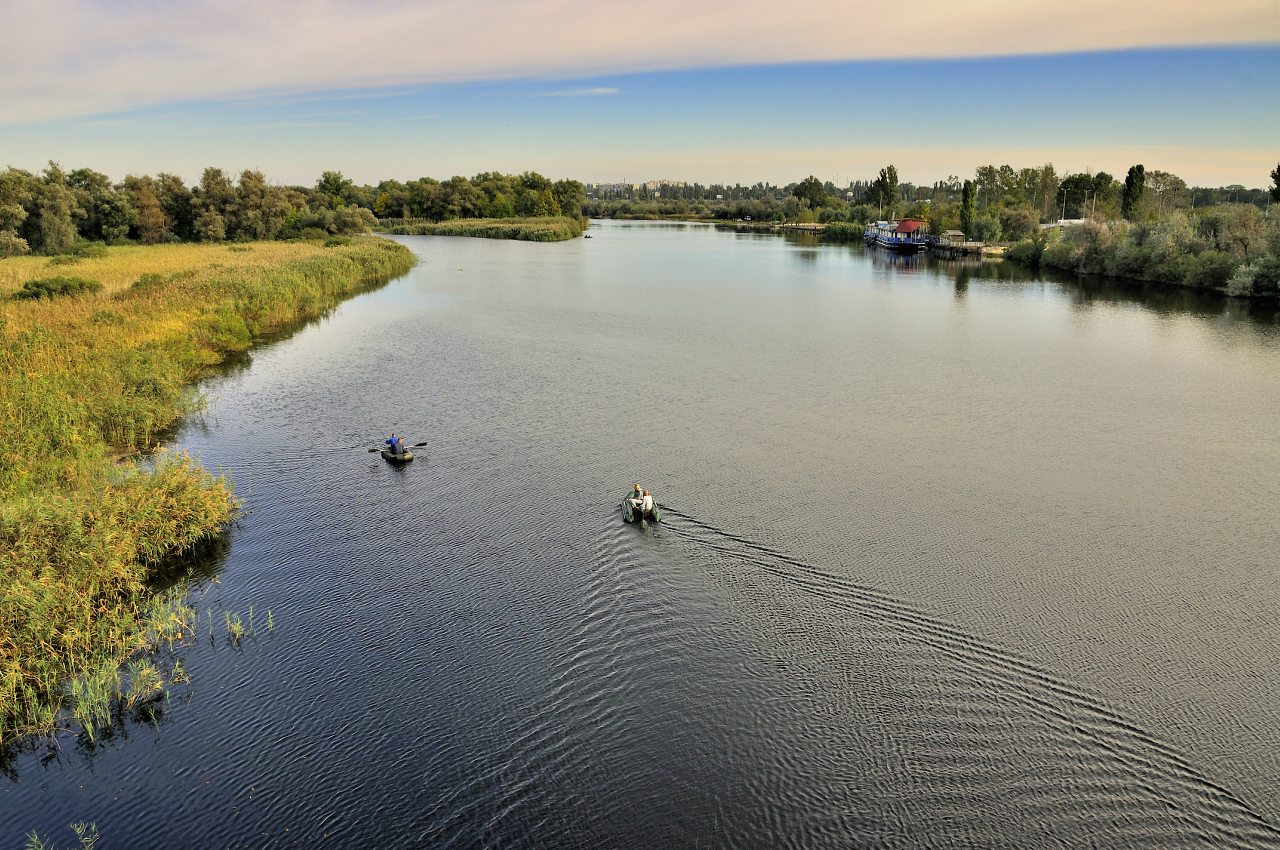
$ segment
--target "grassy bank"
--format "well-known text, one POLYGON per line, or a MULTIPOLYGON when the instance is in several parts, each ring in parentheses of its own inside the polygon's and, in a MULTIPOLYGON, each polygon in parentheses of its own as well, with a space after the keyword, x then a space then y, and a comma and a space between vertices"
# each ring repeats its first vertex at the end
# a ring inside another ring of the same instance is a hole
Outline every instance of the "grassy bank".
POLYGON ((327 248, 316 242, 120 247, 82 258, 11 258, 0 262, 0 746, 22 735, 49 731, 64 718, 83 712, 78 685, 117 669, 128 656, 162 639, 155 625, 171 618, 152 592, 152 581, 163 564, 220 531, 236 506, 228 485, 181 456, 164 456, 144 469, 126 456, 154 447, 158 435, 200 404, 189 386, 228 354, 249 348, 255 337, 328 308, 345 295, 381 277, 406 271, 413 263, 411 252, 388 241, 369 238, 327 248), (99 285, 39 299, 15 298, 33 282, 69 276, 99 285))
POLYGON ((398 235, 432 235, 461 236, 543 242, 563 241, 582 236, 583 223, 573 217, 556 217, 472 219, 457 219, 439 222, 404 220, 386 220, 380 224, 381 231, 398 235))

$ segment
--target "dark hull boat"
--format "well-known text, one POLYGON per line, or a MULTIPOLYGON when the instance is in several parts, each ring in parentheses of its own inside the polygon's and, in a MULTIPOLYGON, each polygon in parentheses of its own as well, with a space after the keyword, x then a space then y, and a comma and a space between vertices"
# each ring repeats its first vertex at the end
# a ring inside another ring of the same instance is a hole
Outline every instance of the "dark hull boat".
POLYGON ((634 523, 646 520, 657 523, 661 523, 661 513, 656 503, 652 510, 647 512, 635 507, 629 498, 624 498, 622 502, 622 508, 624 521, 628 523, 634 523))
POLYGON ((381 452, 382 457, 392 463, 406 463, 413 460, 414 456, 412 452, 407 450, 402 453, 394 453, 387 449, 382 449, 381 452))

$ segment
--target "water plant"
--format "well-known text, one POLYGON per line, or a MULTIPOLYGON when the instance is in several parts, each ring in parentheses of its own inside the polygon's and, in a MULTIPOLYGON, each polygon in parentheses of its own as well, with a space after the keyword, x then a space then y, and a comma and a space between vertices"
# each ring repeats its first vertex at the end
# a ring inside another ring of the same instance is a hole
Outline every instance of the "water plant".
POLYGON ((583 225, 580 220, 565 216, 547 217, 478 219, 456 219, 438 222, 422 221, 398 221, 395 225, 386 225, 386 232, 399 235, 443 235, 544 242, 561 241, 576 238, 583 233, 583 225))
MULTIPOLYGON (((78 850, 92 850, 101 837, 96 827, 96 823, 88 823, 78 822, 71 825, 71 829, 76 836, 78 850)), ((58 850, 57 846, 44 840, 33 830, 28 836, 23 850, 58 850)))

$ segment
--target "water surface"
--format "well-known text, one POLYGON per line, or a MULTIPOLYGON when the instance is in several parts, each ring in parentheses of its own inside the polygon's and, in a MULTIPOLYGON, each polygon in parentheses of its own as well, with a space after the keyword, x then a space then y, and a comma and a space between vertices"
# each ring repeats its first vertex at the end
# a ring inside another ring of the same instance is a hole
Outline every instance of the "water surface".
POLYGON ((273 345, 209 386, 210 412, 181 431, 177 443, 233 478, 248 510, 194 601, 202 611, 272 612, 277 627, 235 648, 204 637, 182 655, 192 678, 155 726, 130 724, 92 752, 65 738, 52 758, 20 755, 0 790, 0 843, 11 847, 31 828, 68 844, 67 823, 95 819, 108 846, 653 847, 1280 847, 1280 573, 1280 330, 1274 310, 1184 292, 1041 280, 1010 264, 944 263, 702 226, 601 223, 587 240, 548 245, 432 237, 403 238, 422 258, 416 270, 273 345), (664 526, 624 527, 615 504, 636 479, 670 509, 664 526), (366 451, 392 429, 430 445, 401 469, 366 451))

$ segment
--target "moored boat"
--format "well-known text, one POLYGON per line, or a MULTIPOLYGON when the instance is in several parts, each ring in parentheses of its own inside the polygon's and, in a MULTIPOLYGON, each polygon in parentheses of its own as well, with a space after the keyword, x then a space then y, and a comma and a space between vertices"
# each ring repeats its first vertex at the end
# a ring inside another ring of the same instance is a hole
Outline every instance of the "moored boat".
POLYGON ((883 220, 868 224, 864 230, 864 239, 867 243, 893 251, 903 253, 917 253, 925 250, 928 244, 928 225, 924 221, 909 218, 900 220, 883 220))

